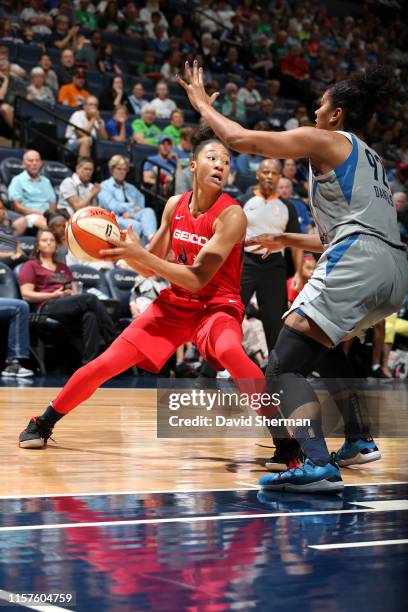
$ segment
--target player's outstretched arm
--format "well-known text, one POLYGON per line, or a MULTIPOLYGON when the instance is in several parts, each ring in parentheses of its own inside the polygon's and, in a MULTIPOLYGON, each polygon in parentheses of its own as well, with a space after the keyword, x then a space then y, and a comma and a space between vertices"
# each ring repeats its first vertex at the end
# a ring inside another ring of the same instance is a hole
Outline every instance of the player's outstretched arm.
POLYGON ((185 81, 179 75, 177 80, 187 93, 191 103, 222 141, 230 148, 237 151, 273 158, 310 158, 316 163, 327 164, 332 167, 339 165, 347 156, 349 149, 348 143, 343 143, 344 137, 332 132, 311 127, 304 127, 284 132, 269 132, 249 130, 230 120, 214 109, 212 105, 213 99, 208 97, 205 91, 202 71, 195 60, 192 72, 187 62, 185 81))
POLYGON ((189 266, 184 266, 166 261, 142 247, 139 240, 132 232, 128 230, 128 238, 125 243, 117 241, 110 240, 116 247, 101 251, 101 255, 114 260, 122 258, 126 260, 129 265, 137 271, 144 269, 194 293, 203 288, 217 272, 227 258, 234 246, 241 241, 245 235, 246 227, 246 218, 241 208, 237 206, 231 206, 224 211, 216 221, 214 227, 214 235, 202 249, 193 265, 189 266))
POLYGON ((314 253, 322 253, 324 249, 319 236, 315 234, 289 233, 278 233, 274 234, 262 234, 245 241, 245 246, 260 246, 255 252, 261 249, 266 249, 269 251, 262 256, 263 260, 270 255, 269 254, 283 248, 291 247, 314 253))

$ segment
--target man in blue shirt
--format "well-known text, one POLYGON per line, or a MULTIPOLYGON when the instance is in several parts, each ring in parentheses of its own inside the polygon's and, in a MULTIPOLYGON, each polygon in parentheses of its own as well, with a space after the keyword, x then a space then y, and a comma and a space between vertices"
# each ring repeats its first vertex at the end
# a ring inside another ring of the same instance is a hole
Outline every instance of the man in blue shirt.
POLYGON ((172 145, 173 145, 171 137, 167 135, 163 135, 158 138, 159 144, 158 154, 149 157, 147 161, 145 162, 143 170, 143 180, 146 184, 155 185, 158 171, 160 176, 161 193, 166 196, 170 195, 171 188, 177 167, 177 155, 172 149, 172 145), (160 169, 156 164, 160 164, 160 169))
POLYGON ((297 214, 301 233, 307 234, 309 233, 313 233, 314 222, 308 209, 303 200, 295 196, 293 190, 293 185, 290 179, 283 177, 279 180, 278 187, 278 192, 281 197, 288 200, 295 207, 297 214))
POLYGON ((42 163, 41 157, 37 151, 33 150, 29 150, 24 154, 23 161, 24 171, 13 177, 8 189, 8 196, 13 205, 14 210, 20 215, 25 216, 28 227, 47 228, 47 222, 43 213, 48 210, 56 210, 56 195, 48 178, 40 174, 42 163))
POLYGON ((134 231, 141 237, 143 244, 149 243, 157 228, 157 221, 153 209, 149 208, 145 208, 145 199, 143 194, 133 185, 125 181, 126 176, 129 169, 129 159, 120 155, 115 155, 110 160, 108 165, 111 177, 100 184, 101 190, 98 195, 98 201, 100 206, 115 214, 121 229, 126 229, 131 225, 134 231))

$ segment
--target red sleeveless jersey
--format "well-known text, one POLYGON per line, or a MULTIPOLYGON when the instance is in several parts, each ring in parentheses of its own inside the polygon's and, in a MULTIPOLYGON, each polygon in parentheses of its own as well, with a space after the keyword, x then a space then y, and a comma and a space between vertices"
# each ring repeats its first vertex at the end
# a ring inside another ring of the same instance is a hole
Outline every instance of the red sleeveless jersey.
MULTIPOLYGON (((222 194, 208 210, 196 218, 192 215, 189 208, 192 192, 187 192, 181 196, 176 206, 171 223, 171 244, 175 258, 175 262, 181 265, 192 265, 201 249, 211 238, 214 234, 213 227, 218 216, 227 208, 233 205, 240 206, 238 202, 226 194, 222 194)), ((203 288, 194 294, 173 284, 172 289, 178 296, 189 297, 218 298, 229 298, 234 301, 238 300, 241 304, 240 289, 240 281, 242 265, 242 244, 238 243, 233 248, 231 252, 219 270, 203 288)))

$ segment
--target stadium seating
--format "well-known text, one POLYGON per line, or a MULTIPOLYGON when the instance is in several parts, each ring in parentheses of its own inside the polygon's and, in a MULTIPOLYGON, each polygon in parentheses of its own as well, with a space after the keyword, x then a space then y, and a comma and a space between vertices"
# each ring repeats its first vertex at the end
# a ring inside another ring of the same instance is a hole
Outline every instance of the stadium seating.
POLYGON ((120 303, 120 314, 119 325, 123 330, 132 320, 129 308, 129 302, 130 292, 134 284, 137 273, 131 270, 114 269, 105 271, 105 277, 111 296, 120 303))

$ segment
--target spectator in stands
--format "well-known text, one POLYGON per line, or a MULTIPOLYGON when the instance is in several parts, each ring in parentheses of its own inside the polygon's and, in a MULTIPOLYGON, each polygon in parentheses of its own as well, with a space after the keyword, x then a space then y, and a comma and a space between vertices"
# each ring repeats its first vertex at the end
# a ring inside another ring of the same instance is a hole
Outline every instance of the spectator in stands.
POLYGON ((158 296, 162 290, 169 287, 169 283, 164 279, 154 276, 147 278, 144 277, 140 274, 138 274, 133 287, 130 293, 129 300, 129 308, 133 319, 134 319, 141 315, 158 296))
POLYGON ((309 91, 310 68, 305 58, 301 55, 302 51, 300 45, 292 45, 290 48, 290 52, 281 59, 280 66, 281 72, 284 77, 287 89, 296 96, 300 95, 304 97, 309 91))
POLYGON ((170 136, 166 135, 159 136, 159 149, 158 154, 149 157, 147 161, 144 165, 143 180, 146 184, 155 185, 157 174, 159 174, 159 180, 161 187, 161 193, 164 195, 169 195, 177 167, 177 155, 172 149, 173 144, 170 136), (156 164, 160 164, 160 168, 154 165, 156 164))
POLYGON ((160 72, 161 78, 168 82, 175 82, 176 80, 175 78, 177 74, 180 74, 182 70, 182 54, 176 50, 171 53, 161 68, 160 72))
POLYGON ((222 24, 220 24, 219 19, 216 12, 213 7, 213 0, 202 0, 200 4, 200 11, 193 17, 198 21, 201 32, 208 32, 212 34, 220 30, 222 24))
POLYGON ((51 34, 53 23, 52 19, 49 14, 45 9, 43 0, 31 0, 30 7, 23 10, 21 14, 21 20, 32 26, 34 33, 43 35, 47 35, 51 34))
POLYGON ((292 180, 283 177, 279 180, 278 187, 278 193, 281 198, 288 201, 293 204, 297 212, 299 225, 301 232, 305 234, 314 233, 313 230, 314 223, 308 209, 303 200, 294 196, 292 180))
POLYGON ((251 127, 260 121, 265 121, 268 125, 271 130, 278 131, 282 130, 282 123, 280 118, 275 112, 274 106, 272 101, 269 97, 261 100, 260 107, 259 111, 252 116, 251 127))
POLYGON ((194 132, 194 129, 190 127, 185 127, 180 129, 180 142, 178 146, 173 147, 173 151, 176 153, 178 161, 177 164, 177 171, 181 171, 189 165, 189 163, 192 145, 192 140, 194 132))
POLYGON ((204 32, 201 36, 201 52, 205 59, 211 54, 211 44, 213 40, 213 38, 210 32, 204 32))
POLYGON ((158 139, 161 134, 161 129, 153 123, 156 117, 156 112, 153 106, 150 103, 144 106, 141 115, 141 119, 136 119, 132 122, 132 126, 135 142, 139 144, 158 145, 158 139))
POLYGON ((407 194, 403 192, 397 192, 393 194, 393 200, 394 204, 397 214, 397 218, 399 225, 401 239, 404 243, 408 243, 408 211, 407 194))
POLYGON ((90 7, 90 0, 79 0, 79 8, 75 12, 75 21, 83 28, 90 30, 95 30, 97 26, 97 18, 94 11, 90 7))
POLYGON ((9 61, 9 51, 8 47, 4 45, 0 45, 0 68, 8 63, 10 68, 10 75, 17 78, 24 79, 26 75, 25 70, 18 64, 9 61))
POLYGON ((117 2, 114 0, 109 0, 106 4, 104 12, 102 16, 98 21, 98 25, 101 30, 112 32, 119 32, 124 20, 122 13, 119 11, 117 2))
POLYGON ((9 128, 13 128, 14 122, 14 103, 17 96, 26 97, 26 85, 21 79, 10 74, 10 64, 4 61, 0 63, 0 114, 9 128))
POLYGON ((49 86, 45 84, 45 73, 41 67, 34 67, 30 73, 30 84, 27 89, 27 99, 40 104, 44 104, 53 107, 55 104, 55 99, 53 91, 49 86))
POLYGON ((77 69, 75 62, 75 57, 73 51, 70 49, 64 49, 61 54, 60 60, 60 64, 57 69, 57 74, 58 82, 60 87, 72 83, 74 73, 77 69))
POLYGON ((100 116, 98 99, 92 95, 85 98, 83 109, 75 111, 71 116, 69 120, 72 125, 68 125, 66 131, 67 145, 70 150, 78 154, 78 157, 89 157, 91 152, 93 139, 108 139, 104 121, 100 116))
POLYGON ((150 104, 154 109, 158 118, 162 119, 166 119, 170 118, 171 113, 177 108, 175 102, 168 97, 168 86, 163 80, 157 83, 155 90, 156 97, 154 98, 150 104))
POLYGON ((390 186, 391 190, 393 193, 401 191, 407 194, 408 190, 408 163, 404 162, 401 162, 396 165, 396 175, 395 179, 391 181, 390 186))
POLYGON ((108 44, 103 45, 98 56, 97 60, 97 64, 98 68, 101 73, 110 72, 108 73, 122 74, 122 71, 115 58, 114 55, 113 47, 111 43, 106 43, 108 44))
POLYGON ((243 174, 251 174, 255 176, 263 159, 263 157, 257 155, 242 153, 237 156, 236 160, 238 173, 243 174))
POLYGON ((26 220, 24 216, 19 216, 6 209, 2 201, 0 201, 0 262, 5 264, 12 268, 23 262, 27 259, 19 242, 17 236, 24 234, 27 226, 26 220), (14 215, 14 221, 12 218, 14 215))
POLYGON ((9 322, 7 345, 7 356, 4 370, 0 373, 3 378, 20 378, 33 376, 34 372, 23 367, 20 362, 23 359, 29 359, 29 306, 24 300, 0 297, 0 320, 9 322))
POLYGON ((138 65, 137 71, 139 76, 145 78, 149 78, 157 80, 161 78, 160 69, 161 71, 161 66, 157 64, 154 52, 149 50, 144 53, 144 57, 143 62, 138 65))
POLYGON ((278 61, 289 54, 289 46, 287 42, 288 38, 288 34, 286 30, 279 30, 276 35, 275 42, 271 45, 270 49, 274 58, 278 61))
POLYGON ((122 24, 122 30, 125 35, 129 37, 136 37, 144 39, 146 35, 146 27, 144 22, 140 17, 138 8, 134 2, 127 2, 123 10, 123 13, 125 18, 122 24))
POLYGON ((109 84, 102 92, 99 97, 99 105, 102 110, 113 110, 117 107, 123 105, 127 97, 124 88, 124 84, 122 76, 116 76, 111 79, 109 84))
POLYGON ((51 67, 52 63, 51 57, 48 54, 44 53, 40 56, 39 65, 43 69, 44 73, 45 84, 49 86, 54 94, 56 94, 59 88, 57 76, 55 72, 51 67))
POLYGON ((2 0, 0 7, 0 19, 8 19, 13 23, 13 28, 17 30, 20 26, 21 17, 20 16, 17 4, 14 0, 2 0))
POLYGON ((180 144, 181 136, 181 130, 184 124, 184 116, 182 110, 176 109, 171 112, 170 118, 170 124, 164 128, 163 133, 170 136, 173 143, 176 147, 180 144))
POLYGON ((52 210, 56 208, 56 196, 51 183, 48 178, 40 174, 42 163, 41 157, 37 151, 33 150, 29 150, 24 154, 23 161, 24 171, 13 177, 8 189, 8 196, 10 201, 12 201, 14 210, 18 213, 25 216, 28 227, 45 228, 47 224, 43 213, 48 210, 52 210))
POLYGON ((72 176, 65 178, 60 185, 59 192, 58 209, 67 210, 70 216, 76 211, 87 206, 98 206, 96 198, 101 189, 99 184, 91 182, 92 176, 94 172, 94 164, 91 158, 87 157, 81 157, 77 160, 75 171, 72 176))
POLYGON ((67 210, 58 210, 45 215, 47 220, 47 225, 53 234, 56 241, 55 262, 63 263, 67 263, 66 259, 68 252, 68 247, 66 241, 66 234, 67 210))
POLYGON ((220 55, 220 41, 216 39, 212 39, 210 46, 210 52, 206 59, 206 66, 210 71, 213 75, 222 74, 224 69, 224 63, 220 55))
POLYGON ((51 10, 50 13, 51 17, 55 20, 58 16, 62 15, 68 18, 70 27, 74 22, 74 8, 73 3, 69 0, 59 0, 56 7, 51 10))
POLYGON ((225 61, 223 65, 223 71, 226 77, 230 79, 238 79, 236 78, 244 79, 248 76, 248 71, 242 64, 238 62, 238 50, 234 47, 230 47, 227 52, 225 61))
POLYGON ((218 99, 215 104, 222 114, 230 119, 242 122, 246 122, 246 110, 244 102, 238 96, 238 88, 236 84, 232 82, 227 82, 224 88, 224 94, 220 100, 218 99))
POLYGON ((81 44, 80 49, 77 43, 75 57, 77 63, 84 67, 91 69, 97 69, 97 61, 101 51, 102 41, 102 34, 98 29, 92 32, 90 38, 90 42, 86 43, 86 39, 83 39, 83 44, 81 44))
POLYGON ((140 11, 140 19, 146 23, 150 23, 152 20, 152 16, 154 12, 159 13, 160 17, 159 23, 164 27, 167 33, 169 25, 167 20, 165 16, 161 10, 160 12, 159 1, 157 0, 147 0, 145 7, 140 11))
POLYGON ((165 25, 161 23, 161 13, 158 11, 153 11, 151 15, 151 19, 146 25, 146 32, 148 38, 154 38, 154 34, 156 26, 161 26, 163 33, 163 39, 168 41, 168 29, 165 25))
POLYGON ((75 43, 75 38, 79 30, 79 25, 70 26, 68 17, 61 15, 55 19, 55 30, 51 33, 47 39, 47 47, 56 48, 61 50, 65 48, 72 48, 75 43))
POLYGON ((164 27, 161 25, 155 25, 153 29, 153 36, 148 38, 146 42, 147 48, 152 51, 158 55, 163 56, 170 51, 170 47, 169 40, 164 27))
POLYGON ((284 177, 289 179, 292 183, 294 192, 298 197, 303 198, 307 198, 308 194, 308 188, 306 183, 302 181, 297 178, 297 171, 298 173, 296 162, 294 159, 285 159, 283 165, 282 173, 284 177))
POLYGON ((145 199, 143 194, 133 185, 125 181, 130 166, 128 158, 118 155, 114 155, 108 163, 111 177, 101 183, 101 190, 98 196, 99 205, 109 211, 114 212, 122 230, 131 227, 139 235, 144 243, 149 242, 156 231, 157 227, 157 223, 154 211, 150 208, 145 208, 145 199))
POLYGON ((150 102, 144 97, 145 93, 143 84, 139 82, 136 82, 133 88, 132 94, 128 97, 126 102, 129 112, 137 117, 141 117, 142 109, 150 102))
POLYGON ((373 144, 372 147, 380 156, 386 168, 394 167, 397 162, 399 162, 399 154, 396 146, 393 142, 393 131, 390 127, 382 133, 381 141, 373 144))
POLYGON ((59 91, 58 99, 59 103, 74 108, 83 105, 86 99, 91 96, 89 91, 85 89, 85 73, 82 68, 78 68, 73 72, 72 82, 61 87, 59 91))
MULTIPOLYGON (((282 324, 281 318, 287 307, 286 264, 283 253, 279 251, 270 255, 266 259, 262 259, 263 250, 252 246, 244 248, 244 262, 241 279, 242 299, 245 307, 249 302, 255 290, 260 310, 260 314, 263 324, 269 350, 272 350, 282 324)), ((300 233, 296 210, 289 202, 282 202, 277 193, 278 182, 281 177, 281 165, 278 159, 264 159, 261 164, 257 176, 258 184, 253 190, 253 195, 246 202, 243 208, 248 220, 246 240, 265 230, 275 234, 283 231, 300 233)), ((302 285, 301 272, 304 252, 300 249, 291 249, 292 257, 296 272, 294 286, 295 290, 302 285)))
MULTIPOLYGON (((301 275, 305 283, 311 278, 316 267, 316 260, 313 255, 304 255, 303 259, 302 270, 301 275)), ((293 303, 300 291, 300 287, 296 283, 296 282, 293 276, 287 280, 288 308, 293 303)))
POLYGON ((255 43, 251 45, 251 52, 252 58, 251 69, 258 75, 263 78, 268 78, 271 76, 274 66, 273 57, 270 48, 270 38, 265 34, 261 34, 255 43))
POLYGON ((268 85, 269 93, 268 98, 270 98, 273 104, 275 110, 286 110, 287 108, 285 101, 279 94, 281 89, 281 85, 280 80, 274 79, 270 81, 269 80, 268 85))
POLYGON ((109 139, 118 142, 126 142, 130 140, 133 134, 132 126, 129 120, 129 114, 126 106, 117 106, 114 112, 113 117, 106 122, 106 129, 109 139))
POLYGON ((253 76, 249 76, 245 81, 245 85, 239 89, 237 93, 237 97, 243 102, 246 108, 254 109, 258 109, 260 105, 262 99, 260 94, 256 87, 256 81, 253 76))
POLYGON ((49 229, 45 229, 38 232, 34 249, 33 259, 24 265, 19 275, 19 282, 22 296, 27 301, 36 305, 38 311, 62 323, 71 334, 79 334, 82 339, 82 351, 81 360, 84 364, 95 358, 99 353, 101 346, 109 344, 115 339, 116 333, 114 324, 101 301, 93 295, 86 293, 78 294, 78 290, 71 271, 65 264, 56 262, 55 257, 57 246, 55 237, 49 229))

